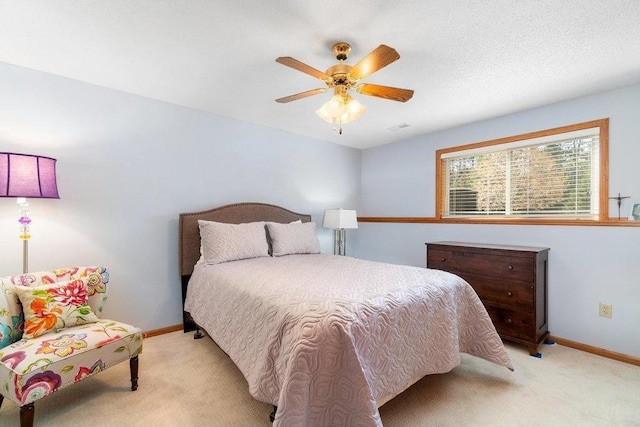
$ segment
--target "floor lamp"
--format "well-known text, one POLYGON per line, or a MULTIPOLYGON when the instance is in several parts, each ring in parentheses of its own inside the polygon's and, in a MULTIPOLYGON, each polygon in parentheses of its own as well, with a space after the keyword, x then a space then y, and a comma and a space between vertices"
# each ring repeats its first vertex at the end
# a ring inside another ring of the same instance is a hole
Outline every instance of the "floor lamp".
POLYGON ((50 198, 59 199, 56 180, 56 159, 36 155, 9 153, 0 153, 0 197, 16 197, 19 208, 20 238, 23 242, 23 273, 28 273, 28 242, 31 236, 29 226, 31 222, 29 215, 29 204, 26 198, 50 198))
POLYGON ((346 255, 346 229, 358 229, 356 210, 351 210, 335 209, 333 210, 326 210, 324 214, 323 227, 334 229, 334 255, 346 255))

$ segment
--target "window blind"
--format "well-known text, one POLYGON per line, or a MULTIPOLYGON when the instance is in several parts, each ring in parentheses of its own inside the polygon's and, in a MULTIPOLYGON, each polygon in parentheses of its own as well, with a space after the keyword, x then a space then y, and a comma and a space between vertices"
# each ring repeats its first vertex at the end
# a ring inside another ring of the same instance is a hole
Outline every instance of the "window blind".
POLYGON ((581 217, 598 215, 599 203, 599 128, 589 128, 576 132, 547 136, 543 138, 516 141, 509 144, 483 147, 449 154, 443 158, 445 174, 445 216, 451 217, 468 216, 555 216, 581 217))

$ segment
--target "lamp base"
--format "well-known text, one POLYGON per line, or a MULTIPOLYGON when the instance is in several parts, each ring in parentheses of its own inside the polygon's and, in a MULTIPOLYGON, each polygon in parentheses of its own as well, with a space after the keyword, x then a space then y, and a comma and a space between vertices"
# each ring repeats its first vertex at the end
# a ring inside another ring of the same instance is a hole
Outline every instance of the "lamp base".
POLYGON ((26 198, 22 197, 18 197, 17 201, 19 208, 19 217, 18 221, 20 225, 20 238, 23 242, 23 274, 26 274, 28 271, 28 241, 31 237, 30 232, 29 225, 31 221, 29 214, 29 204, 26 198))
POLYGON ((334 229, 334 255, 339 255, 344 256, 346 253, 346 229, 334 229))
POLYGON ((23 240, 23 274, 24 274, 28 273, 28 240, 23 240))

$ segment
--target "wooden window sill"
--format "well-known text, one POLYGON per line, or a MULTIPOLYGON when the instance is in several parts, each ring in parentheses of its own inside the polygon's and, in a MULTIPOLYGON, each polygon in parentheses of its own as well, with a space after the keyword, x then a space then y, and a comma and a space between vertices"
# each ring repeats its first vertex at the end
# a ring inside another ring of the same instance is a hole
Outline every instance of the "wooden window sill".
POLYGON ((626 218, 601 220, 583 219, 545 219, 539 218, 533 219, 511 218, 447 218, 425 217, 358 217, 358 222, 369 223, 428 223, 451 224, 482 224, 505 225, 538 225, 571 226, 606 226, 629 227, 640 227, 640 221, 630 221, 626 218))

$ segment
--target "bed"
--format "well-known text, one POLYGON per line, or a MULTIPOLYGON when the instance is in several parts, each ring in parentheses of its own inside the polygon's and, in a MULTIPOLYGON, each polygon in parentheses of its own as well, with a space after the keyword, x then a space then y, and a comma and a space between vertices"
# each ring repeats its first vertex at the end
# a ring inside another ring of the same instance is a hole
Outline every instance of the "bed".
POLYGON ((273 426, 343 425, 382 426, 378 408, 426 375, 449 372, 461 363, 460 353, 466 353, 513 370, 510 359, 485 309, 470 285, 458 276, 438 270, 374 262, 350 257, 322 254, 309 235, 315 226, 308 215, 296 213, 277 206, 260 203, 238 203, 200 212, 182 213, 179 217, 179 260, 182 279, 185 331, 202 328, 233 361, 246 378, 251 395, 260 401, 274 405, 273 426), (256 223, 263 228, 269 253, 249 258, 229 259, 227 249, 255 238, 234 234, 240 229, 256 234, 256 223), (222 258, 212 258, 213 248, 224 248, 222 258))

